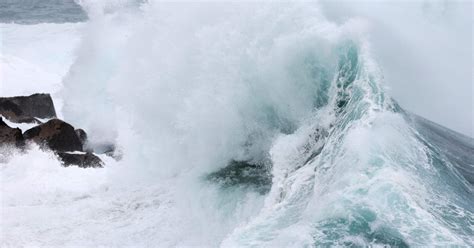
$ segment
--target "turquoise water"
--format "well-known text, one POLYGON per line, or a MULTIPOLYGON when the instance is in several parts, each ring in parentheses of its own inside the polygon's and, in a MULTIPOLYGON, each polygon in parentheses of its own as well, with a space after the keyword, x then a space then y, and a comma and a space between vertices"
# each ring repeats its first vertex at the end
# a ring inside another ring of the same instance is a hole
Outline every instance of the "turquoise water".
MULTIPOLYGON (((63 112, 65 119, 87 130, 91 137, 114 140, 124 153, 124 160, 111 162, 101 171, 81 171, 51 169, 54 159, 38 151, 20 157, 2 170, 8 176, 5 188, 11 189, 4 205, 9 214, 6 243, 21 245, 122 246, 290 247, 377 246, 408 247, 454 246, 467 247, 474 246, 474 157, 474 140, 405 111, 386 92, 383 73, 372 56, 366 38, 357 22, 338 25, 326 20, 317 4, 303 3, 256 4, 231 4, 232 8, 218 3, 196 4, 149 2, 137 8, 126 4, 106 5, 86 1, 85 5, 99 10, 81 29, 82 40, 70 69, 63 79, 60 95, 65 102, 63 112), (41 187, 27 188, 31 179, 41 187), (29 210, 31 206, 42 210, 37 213, 29 210), (26 165, 35 162, 31 169, 26 165)), ((2 6, 2 22, 26 23, 85 21, 84 12, 71 2, 20 1, 2 6)))

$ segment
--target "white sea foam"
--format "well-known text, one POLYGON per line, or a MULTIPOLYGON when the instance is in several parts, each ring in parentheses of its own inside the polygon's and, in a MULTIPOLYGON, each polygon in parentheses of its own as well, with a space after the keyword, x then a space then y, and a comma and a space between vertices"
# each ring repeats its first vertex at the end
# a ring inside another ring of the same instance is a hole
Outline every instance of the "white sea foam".
POLYGON ((0 26, 0 96, 11 96, 28 95, 36 93, 51 93, 58 113, 61 114, 62 102, 62 98, 58 93, 62 86, 62 78, 67 72, 75 57, 75 48, 79 45, 82 23, 52 24, 21 25, 17 24, 2 24, 0 26))
POLYGON ((467 222, 444 220, 452 211, 472 219, 472 209, 461 205, 472 200, 456 199, 464 197, 443 175, 455 175, 442 164, 435 164, 433 159, 445 159, 420 139, 385 92, 382 75, 373 60, 365 36, 365 22, 353 19, 341 26, 327 21, 317 4, 295 3, 192 4, 149 2, 138 6, 127 2, 115 1, 111 4, 97 4, 92 1, 82 1, 91 16, 90 22, 81 25, 81 40, 72 65, 63 79, 59 96, 65 100, 63 114, 65 118, 88 132, 92 142, 114 141, 123 149, 124 157, 120 162, 102 155, 107 165, 100 169, 62 168, 53 154, 34 148, 25 154, 8 157, 9 163, 1 164, 2 198, 1 242, 7 246, 118 246, 295 247, 319 245, 433 245, 471 245, 469 230, 461 226, 467 222), (205 179, 206 175, 226 166, 231 159, 258 162, 272 161, 273 188, 264 196, 244 187, 223 188, 205 179), (352 83, 351 72, 357 75, 352 83), (344 93, 350 97, 344 103, 344 93))

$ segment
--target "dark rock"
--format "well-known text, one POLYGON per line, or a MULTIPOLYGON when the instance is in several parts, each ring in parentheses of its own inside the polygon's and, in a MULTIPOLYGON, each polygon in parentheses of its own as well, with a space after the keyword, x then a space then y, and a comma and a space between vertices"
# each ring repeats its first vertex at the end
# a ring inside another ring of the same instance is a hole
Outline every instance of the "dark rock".
POLYGON ((69 166, 74 165, 78 166, 82 168, 91 168, 103 167, 103 163, 101 159, 95 155, 91 153, 74 153, 62 152, 58 152, 57 154, 59 158, 62 162, 64 166, 68 167, 69 166))
POLYGON ((84 151, 84 147, 87 141, 87 133, 82 129, 77 129, 75 130, 76 134, 80 140, 82 145, 84 151))
POLYGON ((78 136, 73 126, 61 120, 57 119, 53 119, 38 126, 32 128, 28 130, 23 134, 25 139, 34 141, 39 144, 44 146, 45 145, 54 151, 58 151, 62 152, 67 151, 82 151, 82 144, 81 140, 78 136))
POLYGON ((19 118, 14 121, 17 123, 28 123, 40 124, 44 123, 36 118, 32 117, 21 117, 23 118, 19 118))
POLYGON ((18 128, 12 128, 10 127, 4 122, 2 117, 0 117, 0 146, 3 145, 12 145, 18 147, 23 147, 25 144, 24 138, 20 129, 18 128))
POLYGON ((117 161, 119 161, 123 158, 123 154, 121 150, 114 149, 116 150, 109 151, 105 153, 104 154, 112 158, 117 161))
POLYGON ((253 164, 249 162, 245 161, 238 161, 232 160, 227 166, 219 170, 208 175, 207 179, 220 185, 226 188, 237 186, 249 187, 255 190, 261 194, 265 194, 270 190, 272 182, 272 177, 270 171, 270 167, 264 164, 253 164))
POLYGON ((2 115, 11 121, 16 122, 28 122, 32 123, 39 122, 36 118, 55 118, 56 114, 53 102, 49 94, 34 94, 30 96, 4 97, 0 97, 0 114, 2 115))

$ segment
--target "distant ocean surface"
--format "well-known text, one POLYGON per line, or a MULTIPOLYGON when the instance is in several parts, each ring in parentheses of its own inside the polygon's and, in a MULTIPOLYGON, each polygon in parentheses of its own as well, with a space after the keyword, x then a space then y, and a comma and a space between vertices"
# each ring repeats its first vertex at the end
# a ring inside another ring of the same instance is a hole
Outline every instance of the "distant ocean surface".
POLYGON ((57 23, 80 22, 87 20, 87 15, 81 7, 72 0, 0 0, 0 23, 34 24, 41 23, 57 23))

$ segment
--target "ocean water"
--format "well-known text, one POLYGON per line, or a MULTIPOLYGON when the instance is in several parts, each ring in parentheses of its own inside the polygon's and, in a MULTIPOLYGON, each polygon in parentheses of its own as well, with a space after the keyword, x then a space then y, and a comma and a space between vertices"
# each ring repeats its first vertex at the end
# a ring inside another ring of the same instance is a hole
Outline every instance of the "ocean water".
POLYGON ((59 23, 82 22, 87 20, 87 13, 73 0, 2 0, 0 3, 0 23, 36 24, 39 23, 59 23))
POLYGON ((61 103, 60 114, 66 120, 88 131, 92 146, 114 141, 125 156, 119 162, 102 155, 106 168, 97 169, 63 168, 52 153, 34 147, 25 153, 3 149, 5 163, 0 164, 1 195, 0 242, 2 247, 34 246, 89 247, 103 246, 112 247, 323 247, 340 246, 363 247, 474 246, 474 226, 474 140, 406 111, 387 92, 383 73, 374 59, 367 37, 367 23, 357 19, 335 24, 326 18, 319 4, 307 2, 275 3, 177 3, 122 1, 80 1, 90 18, 82 23, 68 23, 67 19, 27 22, 34 25, 1 24, 2 50, 2 95, 22 94, 33 90, 53 92, 54 100, 61 103))

